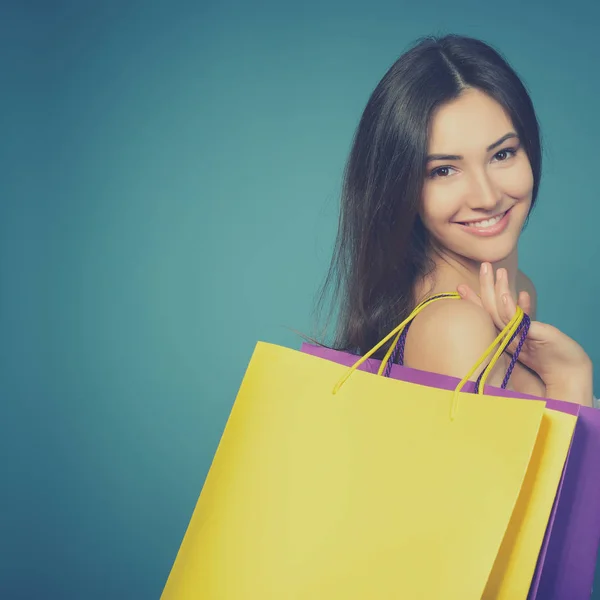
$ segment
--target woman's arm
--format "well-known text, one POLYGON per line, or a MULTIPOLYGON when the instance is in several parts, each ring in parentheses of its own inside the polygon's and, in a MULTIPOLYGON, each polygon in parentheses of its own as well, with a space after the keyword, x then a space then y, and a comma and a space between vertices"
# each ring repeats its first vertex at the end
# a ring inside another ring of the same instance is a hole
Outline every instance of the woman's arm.
POLYGON ((580 368, 569 371, 558 372, 555 377, 546 382, 546 397, 551 399, 575 402, 584 406, 594 406, 593 381, 593 367, 591 362, 581 364, 580 368))

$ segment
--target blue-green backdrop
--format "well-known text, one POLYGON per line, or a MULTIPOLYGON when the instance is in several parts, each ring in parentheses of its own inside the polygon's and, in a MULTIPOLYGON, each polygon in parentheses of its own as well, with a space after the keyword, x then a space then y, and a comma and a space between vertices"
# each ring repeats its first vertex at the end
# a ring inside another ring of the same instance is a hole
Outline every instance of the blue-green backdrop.
POLYGON ((525 80, 539 113, 545 140, 544 176, 537 208, 521 243, 522 265, 539 289, 539 318, 558 326, 583 344, 600 370, 600 342, 597 311, 600 253, 597 141, 600 137, 597 25, 600 14, 597 2, 390 1, 216 2, 130 0, 14 1, 0 2, 0 146, 1 390, 0 598, 147 599, 159 596, 195 503, 255 342, 259 339, 296 347, 301 341, 290 329, 311 330, 311 304, 327 265, 335 230, 339 185, 352 134, 372 88, 398 55, 422 34, 454 32, 478 36, 500 48, 525 80))

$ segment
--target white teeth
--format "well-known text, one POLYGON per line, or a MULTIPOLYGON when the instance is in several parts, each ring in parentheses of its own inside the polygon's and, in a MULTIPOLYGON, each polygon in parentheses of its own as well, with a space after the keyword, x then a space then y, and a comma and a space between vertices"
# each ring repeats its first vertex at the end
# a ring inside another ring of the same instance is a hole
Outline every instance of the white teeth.
POLYGON ((491 219, 484 220, 477 222, 467 223, 466 225, 470 227, 483 228, 491 227, 499 222, 503 218, 504 214, 498 216, 491 219))

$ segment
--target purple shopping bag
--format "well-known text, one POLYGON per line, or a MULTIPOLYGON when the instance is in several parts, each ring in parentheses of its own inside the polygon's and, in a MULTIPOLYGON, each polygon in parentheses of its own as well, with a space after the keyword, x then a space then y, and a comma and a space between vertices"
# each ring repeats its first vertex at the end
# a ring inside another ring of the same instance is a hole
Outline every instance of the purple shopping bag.
MULTIPOLYGON (((578 422, 538 559, 537 565, 531 584, 528 600, 590 600, 600 536, 600 410, 543 398, 548 408, 578 416, 578 422)), ((422 371, 393 363, 389 372, 390 378, 443 389, 455 389, 460 382, 458 378, 422 371)), ((359 356, 307 343, 303 343, 300 351, 348 366, 355 364, 359 356)), ((540 400, 540 398, 486 385, 484 391, 489 395, 540 400)), ((381 363, 378 359, 368 359, 358 368, 376 374, 381 363)), ((461 391, 471 393, 475 392, 475 382, 468 382, 461 391)))

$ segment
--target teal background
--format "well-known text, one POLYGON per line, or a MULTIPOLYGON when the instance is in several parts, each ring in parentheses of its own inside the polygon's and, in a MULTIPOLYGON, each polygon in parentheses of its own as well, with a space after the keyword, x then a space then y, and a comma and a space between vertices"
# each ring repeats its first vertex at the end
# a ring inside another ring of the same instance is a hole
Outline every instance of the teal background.
POLYGON ((301 340, 292 330, 312 331, 311 310, 315 292, 325 272, 335 232, 340 178, 355 126, 372 89, 393 61, 421 34, 454 32, 477 36, 499 47, 527 83, 538 111, 545 139, 544 174, 537 208, 521 243, 522 266, 538 286, 540 319, 556 325, 583 344, 600 371, 600 342, 597 311, 600 254, 597 141, 600 137, 597 25, 600 14, 597 2, 472 2, 276 2, 57 1, 0 2, 0 146, 1 390, 0 451, 2 456, 0 598, 147 599, 160 595, 256 340, 297 347, 301 340))

